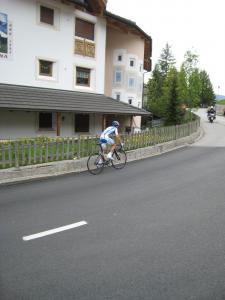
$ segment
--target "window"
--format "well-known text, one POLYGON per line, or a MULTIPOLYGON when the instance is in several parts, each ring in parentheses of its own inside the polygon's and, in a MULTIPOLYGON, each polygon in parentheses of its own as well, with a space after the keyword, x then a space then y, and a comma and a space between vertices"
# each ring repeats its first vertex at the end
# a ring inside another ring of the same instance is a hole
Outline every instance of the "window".
POLYGON ((52 129, 52 113, 39 113, 39 129, 52 129))
POLYGON ((119 101, 120 101, 120 95, 121 97, 120 93, 116 93, 116 100, 119 101))
POLYGON ((134 88, 135 84, 135 78, 131 77, 128 79, 128 87, 130 88, 134 88))
POLYGON ((134 59, 130 59, 130 67, 134 67, 135 65, 135 60, 134 59))
POLYGON ((78 18, 76 18, 75 27, 75 35, 82 38, 87 39, 94 41, 94 24, 78 18))
POLYGON ((83 68, 79 67, 77 67, 76 70, 76 85, 84 86, 88 86, 89 88, 90 84, 90 69, 83 68))
POLYGON ((122 55, 118 55, 118 61, 122 61, 122 55))
POLYGON ((45 23, 50 25, 54 25, 54 9, 49 8, 41 5, 40 8, 40 22, 45 23))
POLYGON ((53 62, 51 61, 44 60, 40 59, 39 62, 39 75, 43 76, 47 76, 52 77, 53 75, 53 62))
POLYGON ((89 132, 89 115, 87 114, 76 114, 75 117, 75 132, 89 132))
POLYGON ((115 74, 115 83, 121 83, 122 81, 122 72, 120 71, 116 71, 115 74))

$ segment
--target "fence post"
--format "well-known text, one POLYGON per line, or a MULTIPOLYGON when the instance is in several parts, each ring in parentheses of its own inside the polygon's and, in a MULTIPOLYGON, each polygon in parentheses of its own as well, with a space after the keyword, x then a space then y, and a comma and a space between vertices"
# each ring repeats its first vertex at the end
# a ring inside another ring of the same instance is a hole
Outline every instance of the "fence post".
POLYGON ((81 138, 79 133, 78 140, 78 151, 77 156, 79 160, 81 156, 81 138))
POLYGON ((155 146, 157 144, 156 139, 156 133, 157 135, 156 131, 157 129, 155 126, 153 129, 153 142, 155 146))
POLYGON ((45 162, 48 162, 48 149, 49 151, 48 146, 49 148, 48 143, 48 136, 46 139, 45 152, 45 162))
POLYGON ((12 161, 12 146, 13 145, 9 144, 8 152, 9 150, 8 154, 9 160, 9 165, 11 168, 13 164, 12 161))
POLYGON ((178 134, 177 130, 178 131, 177 129, 177 125, 175 125, 175 140, 177 140, 178 134))
POLYGON ((15 168, 19 168, 19 152, 18 145, 19 147, 17 140, 15 143, 15 168))
POLYGON ((68 136, 67 138, 67 144, 66 149, 67 147, 66 152, 66 159, 69 160, 69 151, 70 141, 68 136))
POLYGON ((3 144, 1 148, 2 154, 2 164, 3 168, 5 168, 6 162, 5 151, 5 147, 3 144))
POLYGON ((33 153, 34 157, 33 155, 33 161, 35 165, 36 163, 36 156, 37 144, 37 140, 35 137, 33 145, 33 151, 34 155, 33 153))

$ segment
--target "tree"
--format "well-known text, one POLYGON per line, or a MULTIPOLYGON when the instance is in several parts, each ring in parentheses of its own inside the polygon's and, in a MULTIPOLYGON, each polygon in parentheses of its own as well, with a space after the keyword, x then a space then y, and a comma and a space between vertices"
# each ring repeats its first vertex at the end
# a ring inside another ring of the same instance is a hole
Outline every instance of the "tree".
POLYGON ((147 86, 147 108, 155 115, 160 117, 164 117, 166 112, 166 104, 163 98, 162 97, 163 91, 162 89, 164 81, 171 67, 175 64, 175 60, 171 52, 171 48, 167 43, 160 56, 160 58, 155 66, 155 67, 152 73, 152 77, 149 80, 147 86))
POLYGON ((149 80, 147 84, 147 109, 151 111, 154 115, 158 116, 162 116, 164 111, 163 104, 161 100, 162 94, 162 90, 164 78, 163 78, 161 73, 159 70, 159 66, 160 65, 156 64, 154 69, 152 73, 152 77, 149 80))
POLYGON ((200 103, 201 105, 206 107, 207 106, 214 105, 215 103, 215 95, 212 84, 210 80, 209 76, 206 72, 205 70, 201 70, 199 75, 200 77, 201 84, 200 99, 200 103))
POLYGON ((163 88, 163 97, 164 101, 167 105, 166 110, 166 124, 169 125, 180 124, 182 121, 182 117, 183 115, 182 110, 181 103, 178 96, 178 73, 175 67, 174 67, 169 70, 169 71, 165 80, 163 88))
POLYGON ((159 60, 158 59, 159 70, 163 77, 165 77, 169 71, 171 67, 173 67, 175 65, 176 61, 171 51, 171 47, 167 42, 166 45, 164 49, 163 49, 161 54, 159 60))
POLYGON ((180 72, 178 74, 178 97, 180 101, 183 105, 188 106, 189 102, 189 94, 187 82, 187 76, 183 66, 181 66, 180 72))
POLYGON ((189 88, 188 86, 189 92, 189 96, 191 101, 190 106, 191 107, 198 107, 200 104, 201 85, 200 75, 198 68, 194 69, 190 75, 189 80, 189 88))
POLYGON ((192 73, 197 67, 198 59, 198 55, 194 53, 193 54, 190 50, 185 53, 184 58, 185 59, 182 65, 182 67, 184 70, 186 74, 187 78, 187 84, 189 81, 189 79, 192 73))

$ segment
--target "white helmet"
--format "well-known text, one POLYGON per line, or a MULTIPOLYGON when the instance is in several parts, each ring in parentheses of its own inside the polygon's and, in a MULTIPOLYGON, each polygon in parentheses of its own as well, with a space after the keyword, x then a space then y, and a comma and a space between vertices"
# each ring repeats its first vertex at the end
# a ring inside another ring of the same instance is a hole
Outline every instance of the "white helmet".
POLYGON ((112 123, 112 127, 113 126, 118 128, 119 126, 119 122, 117 121, 113 121, 112 123))

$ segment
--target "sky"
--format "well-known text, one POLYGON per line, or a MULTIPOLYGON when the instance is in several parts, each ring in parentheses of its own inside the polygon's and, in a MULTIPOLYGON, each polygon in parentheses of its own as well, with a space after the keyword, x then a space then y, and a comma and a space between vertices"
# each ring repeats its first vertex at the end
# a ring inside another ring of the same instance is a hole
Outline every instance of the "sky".
MULTIPOLYGON (((225 95, 225 9, 225 0, 219 0, 165 0, 108 0, 107 5, 107 10, 115 14, 133 21, 152 38, 153 45, 152 48, 152 62, 154 67, 167 42, 171 47, 171 51, 177 62, 176 66, 179 70, 185 54, 188 50, 198 55, 198 68, 207 72, 213 85, 215 94, 225 95)), ((148 79, 150 74, 146 74, 145 81, 148 79)))

